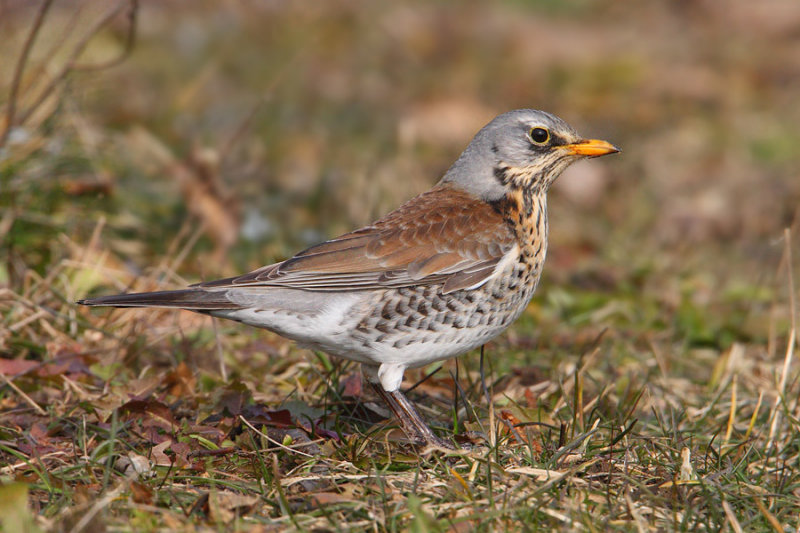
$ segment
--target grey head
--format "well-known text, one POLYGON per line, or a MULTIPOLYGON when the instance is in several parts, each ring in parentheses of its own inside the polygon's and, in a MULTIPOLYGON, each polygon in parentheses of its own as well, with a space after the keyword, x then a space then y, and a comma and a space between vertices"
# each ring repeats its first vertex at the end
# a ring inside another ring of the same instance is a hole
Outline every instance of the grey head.
POLYGON ((512 189, 522 189, 530 193, 544 193, 567 166, 583 157, 593 157, 618 152, 617 148, 605 141, 583 138, 569 125, 561 119, 544 111, 529 109, 519 109, 499 115, 478 132, 466 149, 442 178, 441 183, 448 183, 467 191, 487 201, 498 200, 512 189))

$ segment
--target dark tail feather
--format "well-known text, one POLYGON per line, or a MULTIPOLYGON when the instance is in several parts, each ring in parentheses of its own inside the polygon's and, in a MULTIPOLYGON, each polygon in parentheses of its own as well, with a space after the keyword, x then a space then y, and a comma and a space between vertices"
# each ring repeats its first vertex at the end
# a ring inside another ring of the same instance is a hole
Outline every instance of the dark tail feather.
POLYGON ((178 308, 200 311, 222 310, 229 309, 240 309, 241 306, 230 301, 223 292, 210 291, 195 289, 185 289, 187 290, 164 291, 124 294, 85 299, 77 301, 78 304, 90 306, 137 307, 155 307, 178 308))

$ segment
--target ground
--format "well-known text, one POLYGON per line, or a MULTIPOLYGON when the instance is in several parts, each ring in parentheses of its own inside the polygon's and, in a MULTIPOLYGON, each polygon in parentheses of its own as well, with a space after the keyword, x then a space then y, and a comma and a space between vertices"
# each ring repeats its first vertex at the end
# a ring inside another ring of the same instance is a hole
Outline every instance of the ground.
POLYGON ((800 230, 800 106, 800 5, 795 0, 666 2, 466 2, 129 2, 0 2, 0 411, 0 520, 5 531, 338 530, 797 531, 800 496, 797 319, 800 230), (154 290, 244 272, 367 222, 434 184, 479 127, 497 113, 531 106, 559 114, 585 135, 615 142, 622 154, 577 165, 564 174, 550 194, 550 252, 540 287, 527 311, 505 335, 458 360, 408 373, 404 386, 438 433, 463 445, 459 453, 411 448, 362 382, 357 366, 294 346, 272 334, 188 313, 168 311, 91 310, 74 305, 78 298, 128 290, 154 290))

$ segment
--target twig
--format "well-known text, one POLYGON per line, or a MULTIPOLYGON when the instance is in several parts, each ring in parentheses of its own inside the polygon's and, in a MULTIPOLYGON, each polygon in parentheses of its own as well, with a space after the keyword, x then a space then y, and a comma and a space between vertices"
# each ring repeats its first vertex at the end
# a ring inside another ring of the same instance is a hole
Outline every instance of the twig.
POLYGON ((639 533, 644 533, 648 530, 647 525, 641 514, 630 496, 629 492, 626 492, 624 497, 628 509, 630 513, 633 518, 639 533))
POLYGON ((791 232, 789 228, 784 229, 785 248, 790 305, 790 316, 791 324, 789 337, 780 380, 771 418, 772 418, 767 446, 767 449, 771 447, 774 438, 780 424, 781 414, 779 408, 780 404, 785 398, 785 389, 790 368, 792 363, 796 338, 796 331, 797 327, 795 293, 792 270, 791 232))
POLYGON ((16 332, 20 330, 29 324, 50 315, 49 311, 43 310, 39 310, 39 311, 7 327, 9 332, 16 332))
MULTIPOLYGON (((296 453, 308 457, 312 458, 316 456, 291 448, 273 439, 253 426, 250 422, 246 420, 243 416, 239 415, 240 420, 252 430, 270 442, 283 449, 291 453, 296 453)), ((301 443, 295 446, 307 445, 309 443, 301 443)))
POLYGON ((76 45, 63 67, 51 78, 32 105, 22 113, 21 112, 18 121, 23 124, 37 108, 38 109, 42 104, 50 95, 58 84, 75 68, 77 60, 83 52, 92 38, 121 11, 123 5, 134 0, 121 0, 116 6, 108 10, 105 15, 98 20, 86 33, 76 45))
POLYGON ((482 345, 480 355, 480 364, 479 368, 480 372, 480 377, 482 389, 487 403, 489 418, 489 432, 488 436, 489 440, 489 444, 491 448, 495 447, 497 440, 497 429, 495 423, 495 412, 491 394, 486 384, 485 367, 484 368, 485 345, 482 345))
POLYGON ((734 424, 737 405, 737 389, 738 375, 734 374, 733 376, 731 392, 731 403, 725 436, 723 442, 723 447, 728 445, 732 432, 734 424))
POLYGON ((15 68, 9 93, 9 98, 6 113, 6 125, 0 137, 0 147, 5 146, 9 135, 14 123, 16 108, 17 96, 21 82, 22 75, 29 55, 40 29, 45 17, 51 6, 53 0, 44 0, 37 13, 34 22, 24 44, 15 68))
POLYGON ((761 500, 760 496, 754 496, 753 500, 764 517, 765 517, 772 527, 772 528, 775 533, 781 533, 785 530, 777 519, 767 508, 761 500))
POLYGON ((88 510, 69 532, 72 533, 78 533, 84 530, 88 526, 91 521, 102 509, 106 507, 123 492, 127 485, 123 482, 115 488, 107 493, 88 510))
POLYGON ((730 505, 727 500, 723 500, 722 505, 723 509, 728 521, 735 533, 743 533, 743 530, 730 505))
POLYGON ((760 391, 756 406, 752 415, 750 421, 748 428, 744 436, 743 440, 747 441, 751 434, 755 425, 756 420, 762 404, 764 394, 763 390, 760 391))
POLYGON ((81 71, 93 71, 107 69, 119 65, 129 57, 135 44, 136 36, 136 24, 139 4, 139 0, 128 0, 130 4, 130 8, 128 12, 128 31, 126 36, 125 47, 118 57, 109 60, 105 62, 94 64, 88 64, 84 65, 78 64, 73 65, 72 70, 81 71))
POLYGON ((3 215, 0 219, 0 242, 4 241, 5 236, 9 233, 14 222, 16 217, 15 209, 6 209, 3 215))
POLYGON ((5 374, 0 373, 0 378, 2 378, 5 383, 18 394, 41 415, 44 416, 48 413, 41 407, 31 398, 23 391, 16 386, 11 380, 4 375, 5 374))
POLYGON ((228 377, 227 368, 222 347, 218 330, 217 317, 211 317, 212 325, 215 341, 217 353, 220 369, 221 377, 223 381, 227 381, 228 377))
POLYGON ((440 371, 444 367, 440 365, 428 373, 418 381, 404 391, 404 394, 408 394, 426 381, 436 373, 440 371))
MULTIPOLYGON (((27 467, 31 467, 30 461, 24 461, 2 467, 0 467, 0 475, 11 475, 17 470, 21 468, 27 467)), ((69 455, 66 451, 56 451, 42 455, 38 458, 41 460, 69 455)))

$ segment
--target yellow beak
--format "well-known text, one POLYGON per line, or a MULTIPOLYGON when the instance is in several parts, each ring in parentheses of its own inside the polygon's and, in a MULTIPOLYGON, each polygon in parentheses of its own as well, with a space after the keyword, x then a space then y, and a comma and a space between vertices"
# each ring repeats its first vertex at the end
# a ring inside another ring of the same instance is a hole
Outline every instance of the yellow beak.
POLYGON ((617 147, 606 141, 595 139, 591 139, 587 140, 582 140, 576 143, 561 146, 561 148, 568 150, 571 154, 590 157, 596 157, 619 152, 620 151, 617 147))

